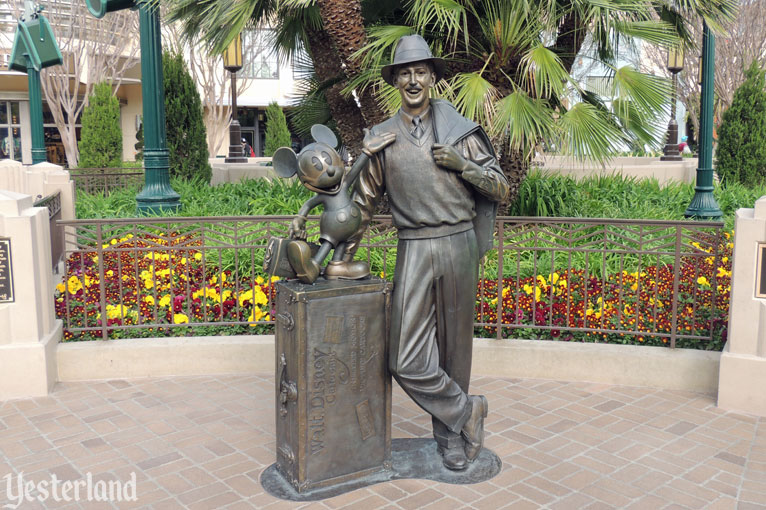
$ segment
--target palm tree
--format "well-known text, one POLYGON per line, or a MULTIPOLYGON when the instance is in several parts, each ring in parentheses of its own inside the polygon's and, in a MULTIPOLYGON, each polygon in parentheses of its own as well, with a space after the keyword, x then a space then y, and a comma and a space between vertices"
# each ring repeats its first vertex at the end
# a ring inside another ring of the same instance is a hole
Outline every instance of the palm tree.
POLYGON ((736 0, 422 0, 361 2, 357 0, 175 0, 174 18, 183 20, 188 34, 199 34, 219 52, 243 28, 276 19, 278 31, 274 46, 284 55, 293 55, 303 45, 312 60, 316 74, 313 101, 324 99, 344 142, 353 149, 361 147, 361 126, 369 127, 384 116, 380 106, 389 114, 398 108, 398 92, 380 79, 379 68, 389 62, 394 44, 403 35, 418 33, 427 39, 435 53, 449 60, 449 79, 438 84, 437 93, 453 102, 463 115, 485 126, 499 152, 500 162, 511 183, 511 198, 526 175, 534 150, 543 143, 579 158, 606 160, 618 145, 658 145, 658 134, 653 121, 668 108, 669 87, 666 80, 617 64, 617 46, 636 39, 672 47, 680 40, 692 45, 684 16, 695 12, 718 30, 736 13, 736 0), (606 90, 588 90, 570 76, 577 59, 595 59, 611 71, 606 90), (580 54, 585 45, 593 47, 592 55, 580 54), (351 96, 359 98, 361 110, 351 96))
POLYGON ((362 59, 364 72, 357 77, 346 90, 373 87, 389 112, 397 110, 399 98, 395 90, 380 78, 379 68, 388 63, 394 44, 403 35, 418 33, 428 40, 435 52, 446 58, 451 78, 439 84, 439 93, 453 102, 461 113, 484 126, 498 149, 501 166, 509 179, 512 199, 526 174, 535 149, 544 144, 576 157, 605 161, 619 146, 657 146, 659 132, 655 119, 666 111, 670 91, 667 80, 639 72, 629 65, 618 66, 617 51, 618 45, 640 40, 670 47, 688 36, 683 13, 696 12, 716 27, 733 18, 736 8, 734 0, 676 2, 627 0, 478 0, 411 0, 402 24, 370 26, 367 44, 355 55, 362 59), (571 75, 576 59, 595 59, 610 71, 605 90, 590 90, 576 82, 571 75), (586 46, 592 49, 591 55, 580 53, 586 46))
MULTIPOLYGON (((350 57, 367 42, 359 0, 280 0, 236 0, 224 2, 217 0, 171 0, 171 21, 183 21, 185 35, 191 39, 199 37, 208 42, 211 52, 220 53, 241 30, 269 23, 276 28, 273 46, 280 57, 299 59, 303 49, 309 56, 313 69, 307 92, 315 105, 318 99, 329 111, 342 140, 352 154, 356 154, 361 145, 364 128, 380 122, 384 119, 384 112, 374 98, 372 89, 361 90, 357 96, 361 109, 352 95, 342 93, 350 76, 360 73, 359 63, 350 57)), ((317 116, 307 115, 304 123, 314 121, 317 116)))

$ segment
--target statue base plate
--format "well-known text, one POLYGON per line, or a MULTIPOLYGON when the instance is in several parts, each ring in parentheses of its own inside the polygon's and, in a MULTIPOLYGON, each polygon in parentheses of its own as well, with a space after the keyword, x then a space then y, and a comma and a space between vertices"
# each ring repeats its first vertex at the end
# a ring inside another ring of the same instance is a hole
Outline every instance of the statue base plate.
POLYGON ((369 476, 344 483, 315 489, 299 493, 281 474, 274 463, 261 474, 261 484, 268 493, 278 498, 293 501, 315 501, 340 495, 357 489, 392 480, 418 478, 453 484, 470 484, 482 482, 491 479, 501 471, 502 463, 498 456, 487 448, 483 448, 478 458, 464 471, 451 471, 443 466, 441 456, 438 452, 436 443, 433 439, 421 438, 408 439, 401 438, 392 440, 392 466, 390 470, 380 471, 369 476))

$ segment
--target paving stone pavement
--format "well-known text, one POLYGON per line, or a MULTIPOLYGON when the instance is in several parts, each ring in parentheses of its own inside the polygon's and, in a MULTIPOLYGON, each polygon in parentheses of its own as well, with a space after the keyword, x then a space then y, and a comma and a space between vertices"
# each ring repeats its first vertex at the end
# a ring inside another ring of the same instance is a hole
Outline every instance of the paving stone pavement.
MULTIPOLYGON (((90 473, 94 480, 127 480, 136 472, 137 502, 43 502, 23 503, 19 508, 93 509, 114 508, 175 509, 340 509, 565 509, 766 509, 766 419, 720 411, 711 396, 675 391, 536 380, 474 378, 471 393, 484 393, 490 402, 486 444, 503 459, 503 471, 490 481, 474 485, 456 486, 421 480, 402 480, 373 486, 320 502, 296 503, 278 500, 265 493, 258 482, 261 472, 275 461, 273 376, 232 376, 183 377, 58 384, 50 397, 0 402, 0 506, 16 502, 13 485, 8 491, 7 480, 16 480, 22 471, 24 480, 78 480, 90 473)), ((397 388, 393 402, 393 437, 429 437, 430 420, 397 388)))

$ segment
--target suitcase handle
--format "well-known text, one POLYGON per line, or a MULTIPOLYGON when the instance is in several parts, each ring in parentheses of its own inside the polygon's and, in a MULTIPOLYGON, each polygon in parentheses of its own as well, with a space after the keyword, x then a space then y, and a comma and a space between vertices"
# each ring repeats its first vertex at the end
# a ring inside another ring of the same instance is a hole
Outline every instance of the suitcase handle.
POLYGON ((280 394, 279 398, 280 402, 280 415, 284 417, 288 414, 287 407, 288 402, 297 401, 298 391, 295 382, 288 380, 287 375, 287 365, 284 353, 282 353, 280 357, 279 382, 280 394))
POLYGON ((291 314, 287 313, 279 313, 276 318, 278 322, 284 326, 286 330, 291 331, 294 327, 294 321, 291 314))

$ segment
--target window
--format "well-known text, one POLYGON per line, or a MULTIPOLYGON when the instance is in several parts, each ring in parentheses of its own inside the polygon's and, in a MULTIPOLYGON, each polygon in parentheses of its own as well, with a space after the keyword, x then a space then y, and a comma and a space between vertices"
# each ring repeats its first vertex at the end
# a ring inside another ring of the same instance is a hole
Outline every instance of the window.
POLYGON ((19 111, 20 103, 17 101, 0 101, 0 159, 13 159, 17 161, 22 161, 21 128, 19 111))
POLYGON ((257 29, 255 30, 243 32, 243 68, 239 73, 242 78, 265 79, 279 79, 279 67, 276 53, 273 49, 274 29, 257 29))

